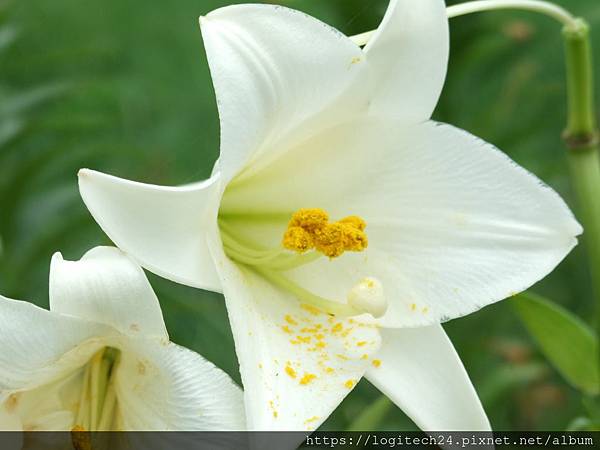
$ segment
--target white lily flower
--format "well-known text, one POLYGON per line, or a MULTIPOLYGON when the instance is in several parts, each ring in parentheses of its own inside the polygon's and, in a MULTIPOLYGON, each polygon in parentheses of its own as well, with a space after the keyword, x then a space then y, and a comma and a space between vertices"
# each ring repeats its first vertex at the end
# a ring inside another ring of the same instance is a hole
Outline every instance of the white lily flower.
POLYGON ((194 352, 169 342, 159 303, 142 269, 116 248, 99 247, 89 251, 79 262, 64 261, 59 253, 52 258, 50 277, 50 311, 26 302, 0 298, 0 430, 32 431, 111 430, 234 430, 245 428, 241 391, 226 374, 194 352))
POLYGON ((316 429, 365 374, 424 430, 489 430, 488 420, 461 362, 439 322, 465 315, 527 288, 550 272, 576 244, 581 228, 558 195, 494 147, 461 130, 429 120, 441 92, 447 65, 449 41, 445 6, 443 0, 392 0, 379 29, 364 50, 338 31, 303 13, 272 5, 237 5, 216 10, 200 20, 217 99, 221 124, 221 153, 210 180, 182 187, 164 187, 133 182, 88 170, 80 171, 80 192, 89 210, 108 236, 147 269, 182 284, 224 293, 245 388, 245 405, 250 429, 316 429))

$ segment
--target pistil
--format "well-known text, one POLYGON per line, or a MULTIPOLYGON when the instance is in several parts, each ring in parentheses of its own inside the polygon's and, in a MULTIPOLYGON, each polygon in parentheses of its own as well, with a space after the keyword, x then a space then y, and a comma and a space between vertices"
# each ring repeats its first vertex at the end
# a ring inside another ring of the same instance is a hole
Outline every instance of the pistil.
POLYGON ((308 264, 322 257, 337 258, 347 251, 363 251, 369 245, 365 232, 366 222, 358 216, 349 216, 331 224, 328 214, 323 209, 313 208, 299 210, 293 214, 283 237, 281 247, 268 249, 263 247, 240 235, 239 229, 232 227, 223 217, 219 221, 219 227, 224 249, 227 256, 236 262, 249 268, 277 287, 290 293, 302 303, 334 316, 347 317, 368 313, 376 317, 383 315, 387 307, 380 282, 371 278, 367 284, 363 281, 352 287, 345 302, 331 300, 317 295, 303 288, 285 276, 283 272, 308 264))

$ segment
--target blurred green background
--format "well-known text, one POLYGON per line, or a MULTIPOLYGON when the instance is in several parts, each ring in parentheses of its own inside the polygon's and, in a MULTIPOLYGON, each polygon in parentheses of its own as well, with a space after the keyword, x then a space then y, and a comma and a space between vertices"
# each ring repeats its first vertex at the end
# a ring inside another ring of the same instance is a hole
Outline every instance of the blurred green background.
MULTIPOLYGON (((233 2, 225 0, 179 0, 175 2, 149 2, 141 0, 24 0, 0 3, 0 292, 8 297, 26 299, 47 307, 48 268, 51 255, 60 250, 67 259, 78 259, 89 248, 110 243, 90 217, 78 195, 75 175, 80 167, 89 167, 133 180, 169 185, 183 184, 207 177, 218 154, 218 119, 214 95, 196 17, 233 2)), ((560 135, 565 122, 565 87, 560 26, 546 18, 522 12, 493 12, 451 20, 452 50, 448 80, 435 117, 468 130, 495 144, 558 191, 574 207, 560 135)), ((495 430, 564 429, 585 410, 580 395, 565 383, 538 351, 507 301, 446 325, 482 399, 495 430)), ((161 301, 172 340, 204 355, 240 381, 222 296, 188 288, 148 275, 161 301)), ((273 2, 304 10, 350 35, 376 27, 387 5, 387 0, 282 0, 273 2)), ((578 247, 553 274, 532 289, 546 295, 584 318, 592 317, 592 299, 582 246, 578 247)), ((323 429, 345 429, 379 394, 363 380, 326 423, 323 429)), ((596 0, 558 1, 591 23, 597 61, 600 61, 600 2, 596 0)), ((385 430, 414 429, 414 425, 397 409, 391 408, 379 426, 385 430)))

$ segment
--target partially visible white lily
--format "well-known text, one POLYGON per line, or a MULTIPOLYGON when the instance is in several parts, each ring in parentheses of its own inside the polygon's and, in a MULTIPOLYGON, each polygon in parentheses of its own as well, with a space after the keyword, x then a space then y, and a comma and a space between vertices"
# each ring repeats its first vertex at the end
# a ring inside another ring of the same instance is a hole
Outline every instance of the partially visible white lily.
POLYGON ((28 303, 0 297, 0 430, 89 431, 120 430, 239 430, 245 427, 241 391, 227 375, 197 354, 169 341, 159 303, 141 268, 116 248, 100 247, 89 251, 79 262, 64 261, 59 253, 53 257, 50 274, 50 312, 28 303))
POLYGON ((221 126, 221 153, 210 180, 183 187, 163 187, 132 182, 89 170, 80 171, 80 193, 89 210, 112 240, 149 270, 180 283, 224 293, 240 363, 249 429, 316 429, 364 375, 394 401, 424 430, 488 430, 490 425, 467 374, 439 322, 465 315, 523 290, 548 274, 576 244, 581 228, 560 197, 494 147, 459 129, 429 121, 445 79, 449 46, 447 15, 443 0, 391 0, 383 22, 363 50, 338 31, 302 13, 274 5, 238 5, 219 9, 201 18, 201 27, 217 97, 221 126))

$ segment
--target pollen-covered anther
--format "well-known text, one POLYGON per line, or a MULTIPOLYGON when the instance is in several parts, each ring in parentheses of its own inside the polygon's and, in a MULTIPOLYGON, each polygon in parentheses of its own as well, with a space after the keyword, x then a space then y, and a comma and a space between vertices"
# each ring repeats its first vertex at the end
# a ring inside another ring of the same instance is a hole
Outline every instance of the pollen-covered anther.
POLYGON ((359 229, 349 226, 345 226, 343 240, 344 238, 344 246, 345 250, 350 251, 360 252, 367 248, 368 244, 368 239, 366 233, 365 233, 359 229))
POLYGON ((355 228, 363 232, 366 228, 366 223, 361 217, 355 216, 349 216, 345 218, 344 218, 339 221, 341 223, 350 225, 355 228))
POLYGON ((289 250, 295 251, 299 253, 303 253, 315 247, 314 246, 313 238, 310 233, 303 228, 298 226, 289 226, 284 235, 282 243, 284 247, 289 250))
POLYGON ((383 287, 381 282, 375 278, 371 277, 366 277, 353 287, 347 296, 348 304, 358 311, 370 314, 375 318, 383 317, 388 307, 388 303, 384 295, 383 287))
POLYGON ((315 231, 315 246, 316 250, 331 258, 334 258, 342 255, 346 249, 345 236, 345 226, 340 223, 334 223, 332 224, 328 224, 324 227, 315 231))
POLYGON ((289 223, 288 228, 295 227, 300 227, 310 232, 323 227, 329 222, 329 216, 325 211, 319 208, 302 208, 293 214, 292 218, 289 223))
POLYGON ((340 257, 345 251, 361 252, 368 247, 368 239, 365 232, 366 222, 358 216, 348 216, 335 223, 328 223, 328 214, 321 209, 315 208, 311 209, 301 209, 293 215, 284 234, 282 244, 286 249, 302 253, 314 248, 319 252, 330 258, 340 257))

